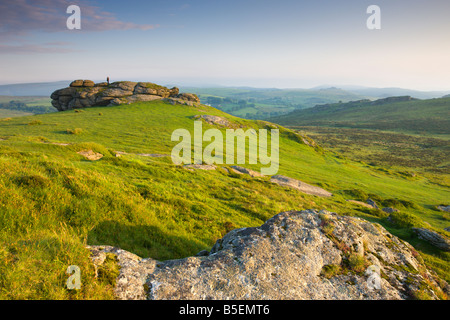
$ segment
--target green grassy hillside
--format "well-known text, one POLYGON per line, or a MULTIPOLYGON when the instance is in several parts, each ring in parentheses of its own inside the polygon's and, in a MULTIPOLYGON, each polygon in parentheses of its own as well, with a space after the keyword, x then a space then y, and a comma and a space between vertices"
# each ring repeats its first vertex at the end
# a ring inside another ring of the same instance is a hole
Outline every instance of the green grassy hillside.
POLYGON ((374 129, 415 133, 445 134, 446 135, 450 134, 450 98, 440 98, 442 99, 419 100, 412 100, 397 102, 392 102, 381 100, 372 102, 367 100, 344 103, 331 104, 318 106, 309 109, 301 110, 297 110, 287 115, 274 118, 271 121, 287 126, 323 126, 357 128, 374 129))
MULTIPOLYGON (((111 270, 105 270, 96 278, 85 245, 90 244, 113 245, 140 255, 161 260, 185 257, 211 247, 216 240, 232 229, 258 225, 279 212, 295 209, 325 209, 342 214, 355 215, 380 223, 393 233, 412 243, 430 265, 443 277, 449 280, 449 254, 438 250, 417 239, 409 227, 426 225, 439 232, 450 223, 448 218, 433 207, 448 202, 449 175, 437 174, 438 180, 418 174, 414 176, 400 168, 386 169, 339 157, 319 147, 309 147, 292 131, 280 127, 280 169, 278 173, 322 187, 335 194, 330 198, 320 198, 272 184, 268 177, 256 178, 219 169, 212 171, 189 171, 173 164, 170 157, 149 157, 141 154, 170 154, 175 144, 170 138, 175 129, 183 128, 193 132, 194 116, 206 114, 227 118, 236 128, 269 128, 274 126, 265 122, 240 119, 208 106, 190 107, 156 101, 111 107, 101 107, 9 119, 0 123, 0 299, 113 299, 111 270), (364 200, 368 195, 382 204, 397 204, 401 210, 390 222, 382 211, 366 209, 345 200, 349 199, 364 200), (69 265, 78 265, 82 271, 82 290, 70 291, 65 288, 65 271, 69 265), (88 161, 77 151, 92 150, 104 156, 99 161, 88 161), (126 152, 119 157, 117 151, 126 152)), ((203 130, 215 127, 204 122, 203 130)), ((260 165, 243 165, 257 170, 260 165)), ((216 127, 224 132, 226 127, 216 127)))

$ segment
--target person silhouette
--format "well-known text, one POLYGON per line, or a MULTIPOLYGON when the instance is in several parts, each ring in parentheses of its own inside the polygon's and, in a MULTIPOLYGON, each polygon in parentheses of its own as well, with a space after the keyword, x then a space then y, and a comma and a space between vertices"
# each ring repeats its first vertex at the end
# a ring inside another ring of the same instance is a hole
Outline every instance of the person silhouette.
POLYGON ((110 83, 110 79, 111 78, 107 77, 107 82, 109 86, 110 83))

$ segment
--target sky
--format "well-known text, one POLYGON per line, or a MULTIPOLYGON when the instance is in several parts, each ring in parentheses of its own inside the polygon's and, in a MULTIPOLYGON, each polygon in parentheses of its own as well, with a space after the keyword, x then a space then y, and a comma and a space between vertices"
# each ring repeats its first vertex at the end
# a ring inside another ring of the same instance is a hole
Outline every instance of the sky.
POLYGON ((0 84, 43 82, 78 79, 104 81, 108 75, 112 81, 126 80, 151 82, 184 86, 243 86, 281 88, 309 88, 322 85, 352 85, 378 87, 399 87, 420 90, 450 90, 450 1, 446 0, 240 0, 144 0, 110 1, 72 0, 0 0, 0 84), (372 16, 366 10, 371 4, 380 7, 380 29, 370 30, 366 21, 372 16), (73 12, 66 12, 69 5, 77 5, 81 12, 79 29, 67 29, 67 21, 73 12))

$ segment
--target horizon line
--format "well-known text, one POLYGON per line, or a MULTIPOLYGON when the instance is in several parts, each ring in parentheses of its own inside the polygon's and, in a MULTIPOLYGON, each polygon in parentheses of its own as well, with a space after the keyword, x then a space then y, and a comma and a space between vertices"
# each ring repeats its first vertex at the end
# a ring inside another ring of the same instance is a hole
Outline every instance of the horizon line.
MULTIPOLYGON (((370 89, 377 89, 381 90, 392 89, 396 89, 416 91, 427 93, 434 92, 450 92, 450 88, 446 89, 437 89, 439 88, 423 90, 425 89, 413 89, 409 87, 393 86, 369 86, 349 84, 327 84, 317 85, 310 87, 293 87, 291 86, 287 87, 265 86, 239 85, 225 85, 216 83, 214 84, 177 84, 182 87, 205 88, 240 88, 263 89, 293 90, 315 90, 338 89, 346 91, 370 89)), ((30 85, 47 84, 62 82, 72 82, 73 80, 62 79, 64 80, 45 81, 39 82, 26 82, 4 83, 0 83, 0 86, 30 85)), ((123 80, 113 81, 114 82, 124 81, 143 82, 155 82, 149 81, 123 80)), ((98 80, 92 80, 96 83, 105 81, 97 79, 98 80)), ((176 81, 172 82, 166 82, 171 85, 175 85, 176 81)))

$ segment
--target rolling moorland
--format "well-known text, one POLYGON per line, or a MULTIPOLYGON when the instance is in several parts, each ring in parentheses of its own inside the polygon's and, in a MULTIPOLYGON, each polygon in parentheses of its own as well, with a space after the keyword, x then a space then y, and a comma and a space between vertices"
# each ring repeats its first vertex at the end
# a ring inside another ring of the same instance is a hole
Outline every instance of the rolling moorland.
MULTIPOLYGON (((395 96, 410 96, 420 99, 440 98, 449 93, 444 91, 421 91, 398 88, 376 88, 356 86, 339 86, 325 85, 307 89, 287 89, 240 87, 216 87, 212 86, 204 87, 181 86, 180 89, 185 92, 190 92, 198 95, 202 103, 210 105, 216 108, 241 118, 267 120, 272 117, 280 116, 299 109, 311 108, 317 105, 368 99, 373 100, 395 96)), ((71 81, 60 81, 56 82, 34 83, 0 85, 0 110, 0 118, 42 113, 51 107, 49 97, 52 92, 67 85, 71 81), (20 109, 8 103, 12 100, 26 104, 27 108, 21 105, 20 109)), ((166 85, 170 87, 174 85, 166 85)))
MULTIPOLYGON (((212 247, 217 240, 233 229, 260 225, 276 214, 288 210, 323 209, 343 215, 356 216, 379 223, 393 234, 412 244, 430 268, 449 283, 449 254, 418 238, 411 227, 426 227, 447 236, 450 216, 436 208, 440 205, 448 205, 449 172, 417 169, 421 166, 392 165, 382 162, 370 163, 360 159, 351 145, 348 156, 321 144, 317 144, 292 130, 280 127, 280 174, 321 187, 333 193, 333 197, 323 198, 303 193, 271 183, 268 177, 255 178, 234 173, 230 170, 191 171, 173 164, 169 155, 175 143, 169 138, 175 129, 184 128, 193 131, 193 120, 199 115, 220 116, 238 127, 259 129, 278 127, 265 121, 242 119, 205 105, 197 106, 172 105, 162 101, 150 101, 117 106, 84 108, 55 113, 0 119, 0 242, 0 299, 112 299, 117 266, 113 263, 106 264, 96 278, 86 245, 105 244, 122 248, 140 256, 163 260, 186 257, 212 247), (69 291, 65 287, 67 265, 79 265, 85 272, 81 291, 69 291), (389 214, 377 209, 371 209, 348 200, 366 201, 369 196, 382 206, 393 206, 401 211, 389 214), (86 150, 101 154, 102 158, 96 161, 87 160, 80 152, 86 150)), ((226 127, 204 122, 203 129, 216 128, 224 132, 226 127)), ((260 165, 244 165, 249 169, 260 170, 260 165)))
POLYGON ((410 96, 420 99, 430 99, 443 97, 447 93, 443 91, 431 92, 427 92, 397 88, 375 88, 352 86, 344 86, 340 87, 330 86, 321 86, 309 89, 303 89, 247 88, 243 87, 209 88, 182 87, 183 90, 197 94, 203 103, 207 104, 226 112, 239 117, 250 119, 261 119, 268 120, 274 117, 281 116, 299 110, 311 108, 317 105, 337 103, 344 103, 357 100, 367 99, 374 100, 396 96, 410 96))
POLYGON ((251 119, 264 119, 288 113, 298 109, 310 108, 318 104, 355 100, 364 97, 338 88, 296 89, 268 89, 246 88, 192 88, 188 87, 182 89, 188 92, 192 92, 197 94, 202 102, 209 105, 236 116, 251 119))
POLYGON ((286 126, 298 132, 309 135, 328 150, 332 151, 338 156, 342 156, 355 160, 386 168, 405 168, 422 174, 435 173, 440 173, 444 175, 434 178, 439 180, 446 181, 450 166, 450 129, 450 101, 448 97, 437 99, 419 100, 408 96, 379 99, 374 101, 366 100, 323 105, 271 119, 272 121, 286 126))
POLYGON ((319 105, 312 108, 301 110, 297 110, 289 114, 277 117, 271 118, 271 121, 287 126, 303 126, 339 127, 348 128, 371 129, 426 135, 435 135, 450 136, 450 98, 445 98, 422 100, 416 99, 408 96, 379 99, 374 101, 368 100, 353 101, 345 103, 338 103, 319 105))
MULTIPOLYGON (((348 101, 365 97, 335 88, 305 89, 282 90, 278 89, 236 88, 206 88, 182 87, 183 92, 191 92, 197 94, 203 103, 209 105, 236 116, 251 119, 263 119, 273 116, 285 114, 299 108, 306 108, 314 106, 321 103, 329 103, 341 101, 348 101)), ((50 93, 63 85, 59 82, 55 83, 29 84, 18 85, 0 86, 0 94, 6 94, 0 97, 0 117, 10 117, 51 112, 56 112, 51 106, 49 97, 50 93), (30 93, 38 94, 38 96, 25 97, 21 95, 30 93)))

